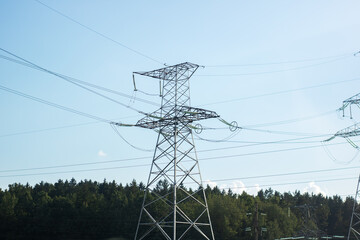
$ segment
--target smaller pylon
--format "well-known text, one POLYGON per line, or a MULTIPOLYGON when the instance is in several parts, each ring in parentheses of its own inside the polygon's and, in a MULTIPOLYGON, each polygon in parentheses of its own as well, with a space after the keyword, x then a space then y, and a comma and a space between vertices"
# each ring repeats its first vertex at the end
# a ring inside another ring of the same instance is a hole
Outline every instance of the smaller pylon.
POLYGON ((359 177, 356 191, 352 213, 348 235, 347 240, 354 239, 360 239, 360 207, 358 203, 357 204, 359 197, 359 190, 360 178, 360 174, 359 177))
POLYGON ((341 137, 346 139, 354 148, 359 149, 359 145, 358 147, 350 138, 351 137, 360 136, 360 123, 357 123, 353 125, 343 129, 334 134, 333 136, 323 142, 327 142, 332 140, 337 137, 341 137))
POLYGON ((303 221, 301 229, 298 231, 296 235, 293 239, 301 239, 299 238, 308 239, 314 239, 327 238, 327 234, 325 232, 318 228, 316 220, 314 216, 313 212, 315 208, 313 206, 306 204, 302 205, 294 206, 302 212, 302 219, 303 221))
POLYGON ((343 118, 345 115, 345 110, 348 106, 349 107, 350 113, 350 119, 352 119, 352 105, 355 105, 359 107, 360 109, 360 93, 358 94, 357 94, 343 101, 343 105, 339 110, 343 112, 343 118))

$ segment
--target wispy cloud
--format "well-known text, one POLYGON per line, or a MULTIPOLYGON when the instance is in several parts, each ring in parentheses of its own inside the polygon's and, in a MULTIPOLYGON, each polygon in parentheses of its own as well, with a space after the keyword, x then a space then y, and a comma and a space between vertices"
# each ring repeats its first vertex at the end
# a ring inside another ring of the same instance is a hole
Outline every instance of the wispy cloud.
POLYGON ((326 196, 325 190, 324 192, 320 187, 321 186, 316 185, 315 182, 309 182, 307 186, 304 188, 304 192, 312 193, 316 194, 316 195, 321 193, 322 195, 326 196))
POLYGON ((100 157, 106 157, 107 155, 103 150, 99 150, 98 155, 100 157))
POLYGON ((204 186, 205 186, 209 185, 212 189, 213 188, 218 185, 216 184, 218 183, 214 182, 210 181, 212 180, 206 180, 204 181, 203 182, 204 186))
POLYGON ((245 186, 245 185, 242 181, 238 180, 237 180, 233 182, 229 185, 229 188, 235 193, 241 194, 243 192, 247 192, 248 190, 245 186))

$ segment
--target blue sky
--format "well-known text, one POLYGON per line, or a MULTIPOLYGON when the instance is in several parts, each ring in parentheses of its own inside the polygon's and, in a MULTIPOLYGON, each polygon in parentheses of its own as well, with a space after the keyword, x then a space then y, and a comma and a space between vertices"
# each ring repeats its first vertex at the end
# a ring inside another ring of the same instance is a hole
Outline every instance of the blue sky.
MULTIPOLYGON (((191 79, 191 104, 215 111, 228 121, 237 121, 240 126, 248 126, 228 141, 214 143, 196 139, 203 179, 208 183, 224 188, 233 187, 233 191, 254 193, 262 186, 283 192, 296 190, 344 196, 354 194, 360 169, 359 156, 353 158, 358 151, 341 139, 334 139, 325 149, 320 142, 337 131, 353 124, 359 119, 360 109, 353 108, 354 119, 343 118, 335 110, 341 106, 343 100, 360 92, 360 56, 352 56, 360 50, 359 15, 360 1, 311 1, 127 1, 40 1, 65 15, 61 15, 36 1, 12 1, 0 0, 0 47, 53 71, 132 95, 132 72, 153 70, 162 67, 162 62, 171 65, 187 61, 203 65, 191 79), (338 169, 331 171, 268 177, 264 176, 322 170, 338 169), (63 16, 72 18, 83 26, 63 16)), ((106 124, 36 102, 4 91, 0 91, 0 146, 1 158, 0 188, 15 182, 35 184, 41 181, 55 182, 59 179, 115 180, 127 184, 133 179, 145 182, 150 166, 134 166, 151 164, 151 152, 138 151, 127 144, 106 124), (80 166, 46 168, 74 164, 85 164, 80 166)), ((142 116, 130 109, 97 96, 51 75, 10 62, 0 58, 0 85, 102 118, 134 124, 142 116)), ((119 128, 120 133, 133 145, 147 149, 154 149, 157 134, 149 130, 130 128, 119 128)), ((204 131, 199 137, 206 139, 224 139, 231 134, 220 121, 210 120, 202 122, 203 126, 221 129, 204 131)), ((154 106, 115 95, 108 95, 147 113, 156 110, 154 106)), ((138 78, 137 85, 140 90, 150 93, 158 93, 158 83, 152 79, 138 78)), ((137 97, 160 103, 160 99, 136 92, 137 97)), ((2 56, 10 56, 1 51, 2 56)))

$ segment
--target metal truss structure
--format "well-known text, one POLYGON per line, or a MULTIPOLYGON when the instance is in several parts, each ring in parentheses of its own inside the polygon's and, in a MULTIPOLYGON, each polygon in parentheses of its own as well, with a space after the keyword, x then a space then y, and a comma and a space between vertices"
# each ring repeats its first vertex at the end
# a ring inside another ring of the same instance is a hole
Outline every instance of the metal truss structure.
POLYGON ((196 239, 215 240, 210 217, 207 202, 203 185, 192 132, 194 128, 193 122, 206 119, 220 117, 214 112, 199 108, 190 107, 189 79, 200 66, 187 62, 147 72, 134 72, 137 74, 159 79, 162 102, 160 109, 152 113, 148 114, 134 125, 143 128, 153 129, 158 132, 158 136, 148 180, 144 190, 144 196, 134 240, 149 239, 165 239, 169 240, 186 239, 189 234, 196 239))
POLYGON ((350 113, 350 117, 352 120, 352 110, 351 106, 354 105, 358 106, 360 109, 360 93, 358 94, 357 94, 343 101, 343 106, 339 109, 343 111, 343 117, 345 114, 345 110, 349 105, 350 113))
POLYGON ((354 239, 360 239, 360 207, 358 203, 360 195, 359 194, 360 174, 359 177, 356 191, 353 208, 352 214, 350 222, 350 225, 348 233, 347 240, 354 239))
POLYGON ((343 138, 358 136, 360 135, 360 123, 357 123, 353 125, 339 131, 333 136, 337 137, 345 137, 343 138))
MULTIPOLYGON (((359 193, 360 175, 359 177, 353 207, 350 223, 347 240, 354 239, 360 240, 360 208, 358 203, 359 199, 359 193)), ((356 123, 356 124, 341 130, 336 133, 331 139, 338 137, 342 137, 346 139, 353 147, 359 150, 359 146, 357 146, 354 142, 350 140, 350 137, 360 136, 360 123, 356 123)), ((358 106, 360 109, 360 93, 359 93, 343 101, 343 106, 339 109, 343 111, 343 117, 344 115, 344 111, 346 107, 350 106, 350 118, 352 118, 352 113, 351 106, 354 105, 358 106)))
POLYGON ((318 228, 316 221, 313 214, 311 214, 311 213, 314 208, 308 204, 304 204, 304 205, 295 206, 295 208, 298 208, 302 213, 302 221, 303 219, 302 227, 298 232, 294 238, 310 239, 314 239, 327 238, 327 234, 323 231, 318 228))

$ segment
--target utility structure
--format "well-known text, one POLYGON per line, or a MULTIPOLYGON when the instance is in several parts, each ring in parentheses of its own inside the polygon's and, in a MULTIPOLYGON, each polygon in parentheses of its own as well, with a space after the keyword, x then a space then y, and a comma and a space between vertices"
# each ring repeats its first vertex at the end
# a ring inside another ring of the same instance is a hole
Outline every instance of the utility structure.
POLYGON ((342 110, 343 112, 343 118, 345 115, 345 110, 348 106, 349 107, 350 115, 350 119, 352 119, 352 105, 355 105, 360 108, 360 93, 358 94, 357 94, 343 101, 343 106, 338 110, 342 110))
MULTIPOLYGON (((203 185, 196 151, 192 131, 196 129, 202 129, 200 124, 192 125, 197 121, 213 118, 220 118, 216 112, 190 106, 189 80, 200 65, 187 62, 147 72, 133 72, 137 74, 160 80, 161 108, 152 113, 148 114, 134 125, 143 128, 152 129, 158 132, 158 136, 148 180, 144 190, 144 196, 134 240, 151 239, 165 239, 169 240, 184 239, 189 235, 196 239, 202 239, 215 240, 203 185)), ((136 92, 135 78, 134 79, 134 89, 136 92)))
POLYGON ((245 228, 245 231, 248 232, 252 232, 253 229, 254 235, 254 240, 258 240, 260 234, 260 238, 263 239, 263 233, 266 232, 267 232, 267 228, 263 226, 260 226, 259 221, 259 215, 263 217, 265 217, 267 214, 259 212, 258 202, 257 201, 255 205, 255 209, 254 216, 252 212, 246 213, 247 216, 249 216, 253 215, 253 221, 252 219, 253 227, 254 228, 249 227, 245 228))
POLYGON ((359 189, 360 179, 360 174, 359 176, 356 191, 353 207, 351 219, 348 233, 347 240, 354 239, 359 239, 360 237, 360 207, 358 203, 360 195, 359 189))
MULTIPOLYGON (((348 233, 347 240, 354 239, 360 239, 360 208, 358 202, 360 199, 359 185, 360 183, 360 174, 359 176, 354 201, 352 213, 350 221, 350 224, 348 233)), ((334 136, 335 137, 337 136, 345 138, 351 145, 359 151, 359 146, 352 141, 350 137, 360 136, 360 122, 353 125, 337 132, 334 136)), ((360 93, 359 93, 344 101, 343 102, 343 108, 342 106, 343 111, 348 105, 350 108, 350 117, 352 120, 352 113, 351 106, 354 105, 360 107, 360 93)))
POLYGON ((298 232, 295 237, 296 238, 311 239, 315 239, 326 238, 328 237, 326 233, 318 228, 316 221, 314 217, 311 213, 311 209, 313 209, 313 207, 307 204, 302 204, 304 205, 299 205, 294 207, 300 210, 302 214, 302 219, 303 221, 301 229, 298 232))
MULTIPOLYGON (((348 232, 347 240, 354 239, 360 240, 360 207, 358 203, 360 199, 360 192, 359 188, 360 182, 360 174, 359 176, 354 201, 352 213, 350 221, 350 224, 348 232)), ((354 148, 360 151, 360 147, 350 139, 351 137, 360 136, 360 122, 353 125, 343 129, 334 134, 333 136, 325 141, 329 141, 337 137, 341 137, 346 139, 354 148)), ((348 106, 350 110, 350 117, 352 120, 352 113, 351 106, 354 105, 358 106, 360 109, 360 93, 359 93, 343 101, 343 106, 339 110, 343 110, 343 117, 344 115, 344 111, 348 106)))

